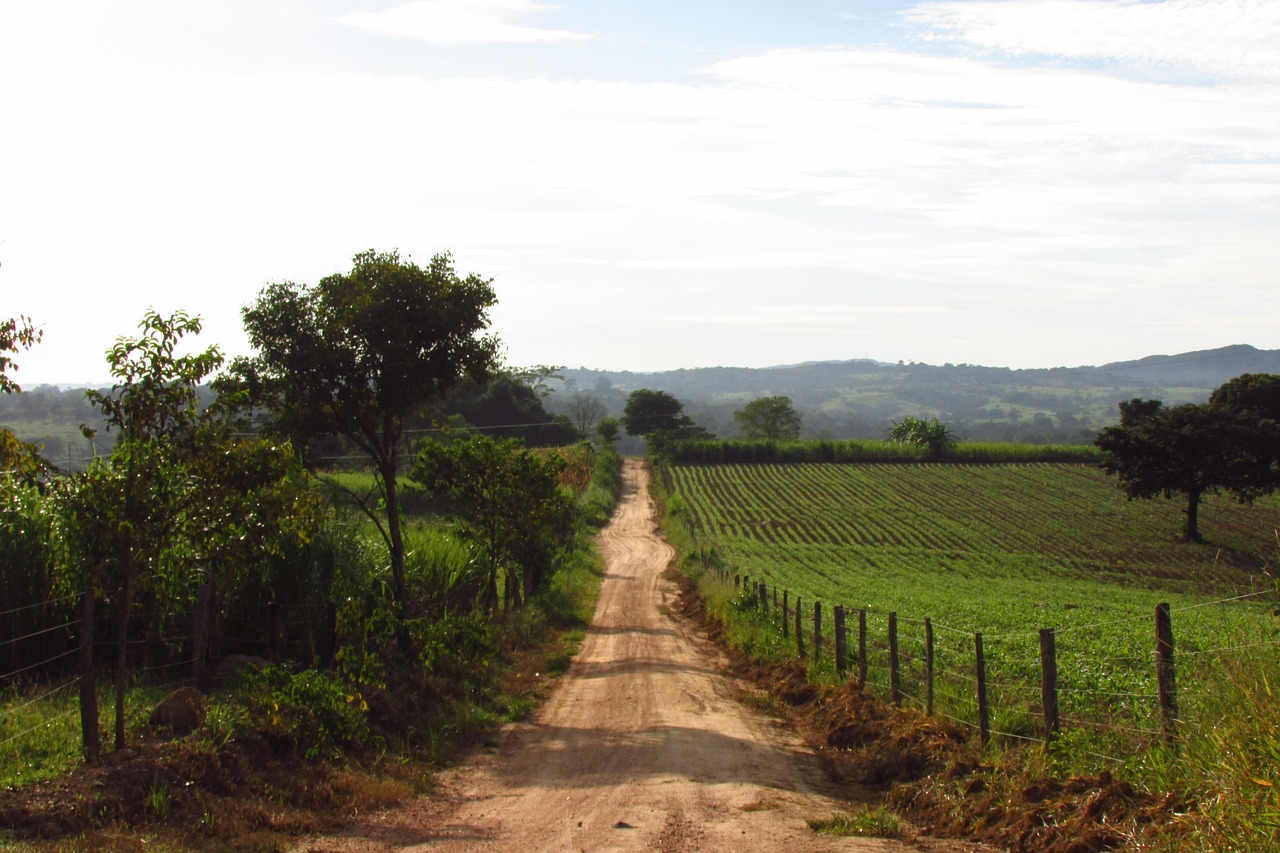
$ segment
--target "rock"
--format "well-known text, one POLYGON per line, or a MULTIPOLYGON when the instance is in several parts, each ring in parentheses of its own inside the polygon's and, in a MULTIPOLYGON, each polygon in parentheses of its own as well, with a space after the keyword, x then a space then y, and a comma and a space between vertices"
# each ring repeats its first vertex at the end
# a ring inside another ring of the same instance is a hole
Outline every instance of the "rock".
POLYGON ((248 668, 259 669, 269 665, 269 661, 263 658, 251 655, 236 654, 226 656, 219 661, 214 674, 214 680, 217 685, 228 686, 234 684, 238 676, 248 668))
POLYGON ((207 710, 207 704, 204 695, 194 687, 182 687, 167 695, 151 712, 149 721, 153 726, 167 729, 175 735, 185 734, 199 727, 204 722, 207 710))

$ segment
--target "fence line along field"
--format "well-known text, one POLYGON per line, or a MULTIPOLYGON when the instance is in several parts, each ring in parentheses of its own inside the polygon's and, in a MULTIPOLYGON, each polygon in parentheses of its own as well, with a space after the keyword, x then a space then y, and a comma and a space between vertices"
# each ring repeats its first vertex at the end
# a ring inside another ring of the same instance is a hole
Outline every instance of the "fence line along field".
MULTIPOLYGON (((1036 737, 1040 686, 1039 628, 1053 628, 1056 634, 1064 725, 1091 731, 1099 750, 1131 753, 1136 743, 1158 736, 1152 617, 1156 603, 1169 602, 1173 612, 1182 723, 1190 729, 1213 726, 1215 678, 1227 659, 1236 668, 1256 654, 1273 660, 1276 654, 1275 581, 1280 500, 1270 497, 1251 506, 1211 497, 1202 508, 1204 544, 1179 541, 1181 501, 1128 501, 1096 466, 1065 463, 998 464, 910 464, 676 465, 667 470, 668 509, 729 570, 801 598, 868 612, 868 636, 879 638, 868 651, 871 685, 885 682, 887 615, 899 616, 904 667, 922 666, 925 617, 935 628, 940 711, 971 721, 974 633, 984 634, 994 728, 1016 737, 1036 737)), ((907 700, 919 700, 920 680, 907 678, 907 700)))

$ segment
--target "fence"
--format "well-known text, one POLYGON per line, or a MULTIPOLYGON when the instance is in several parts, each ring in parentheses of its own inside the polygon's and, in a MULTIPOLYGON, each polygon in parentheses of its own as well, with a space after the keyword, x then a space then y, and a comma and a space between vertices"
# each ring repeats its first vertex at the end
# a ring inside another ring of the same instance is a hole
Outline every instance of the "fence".
MULTIPOLYGON (((896 613, 825 605, 756 579, 716 567, 713 574, 721 584, 730 585, 758 622, 777 632, 798 657, 819 672, 856 685, 899 706, 910 705, 974 731, 985 747, 994 738, 1044 744, 1046 748, 1069 729, 1103 734, 1102 741, 1118 747, 1159 742, 1173 746, 1188 733, 1211 727, 1211 722, 1197 721, 1179 698, 1179 678, 1186 684, 1189 670, 1207 671, 1229 657, 1280 646, 1276 638, 1209 649, 1175 651, 1174 615, 1191 610, 1227 606, 1276 593, 1270 589, 1179 608, 1160 603, 1151 614, 1058 629, 991 636, 941 625, 930 618, 908 618, 896 613), (1119 654, 1099 661, 1094 646, 1073 640, 1092 631, 1128 623, 1148 638, 1149 652, 1139 656, 1119 654), (1144 670, 1147 689, 1119 689, 1107 683, 1106 674, 1136 666, 1144 670), (993 638, 1001 649, 994 668, 990 651, 993 638)), ((1104 753, 1090 752, 1095 757, 1115 762, 1123 760, 1104 753)))
MULTIPOLYGON (((79 757, 81 744, 78 698, 81 680, 78 670, 79 624, 76 614, 77 596, 64 596, 36 604, 0 609, 0 718, 0 778, 23 773, 21 765, 79 757)), ((219 642, 223 653, 250 653, 274 659, 289 658, 307 659, 319 646, 332 645, 333 605, 279 605, 267 602, 254 609, 257 619, 248 613, 224 617, 219 624, 219 642)), ((193 631, 176 627, 195 620, 193 614, 163 610, 141 609, 131 614, 133 638, 128 641, 126 659, 131 682, 157 694, 194 681, 198 672, 193 631)), ((93 646, 99 698, 99 726, 110 726, 113 682, 105 670, 115 665, 118 650, 112 609, 107 607, 96 622, 93 646)))

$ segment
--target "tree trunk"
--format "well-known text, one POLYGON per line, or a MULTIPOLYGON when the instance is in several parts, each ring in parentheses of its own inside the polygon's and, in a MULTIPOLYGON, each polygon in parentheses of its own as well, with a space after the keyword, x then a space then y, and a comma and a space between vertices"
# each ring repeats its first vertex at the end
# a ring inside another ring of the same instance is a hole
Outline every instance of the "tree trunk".
POLYGON ((131 605, 133 575, 132 554, 130 554, 124 567, 120 599, 117 606, 117 652, 115 682, 115 740, 114 749, 118 751, 125 747, 125 708, 128 654, 128 627, 131 605))
POLYGON ((1198 507, 1202 494, 1201 490, 1189 490, 1187 507, 1185 511, 1184 538, 1189 542, 1200 542, 1201 538, 1198 530, 1198 507))
POLYGON ((79 660, 79 698, 82 733, 82 746, 85 760, 91 763, 97 761, 101 753, 101 741, 98 728, 99 720, 93 659, 93 640, 95 616, 95 597, 91 583, 81 593, 78 630, 79 660))
POLYGON ((385 455, 381 468, 385 494, 391 567, 393 579, 394 612, 397 624, 396 633, 401 655, 407 660, 412 658, 412 645, 407 624, 407 610, 408 598, 405 565, 405 552, 398 499, 396 448, 394 444, 385 455))
POLYGON ((207 582, 198 587, 193 624, 192 657, 193 666, 192 679, 193 685, 200 691, 207 693, 210 687, 211 677, 210 669, 211 629, 213 621, 213 589, 211 583, 207 582))

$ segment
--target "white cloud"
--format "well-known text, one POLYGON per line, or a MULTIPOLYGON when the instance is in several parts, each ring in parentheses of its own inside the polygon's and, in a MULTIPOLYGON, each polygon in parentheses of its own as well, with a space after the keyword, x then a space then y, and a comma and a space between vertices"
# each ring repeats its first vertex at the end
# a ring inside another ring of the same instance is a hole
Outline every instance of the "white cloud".
POLYGON ((592 34, 523 26, 511 22, 552 7, 525 0, 416 0, 379 13, 346 15, 338 19, 341 23, 382 35, 411 38, 433 43, 476 42, 537 43, 594 38, 592 34))
POLYGON ((1007 0, 1003 2, 933 2, 921 4, 905 14, 909 22, 926 28, 925 38, 956 40, 994 53, 1015 56, 1037 55, 1085 60, 1114 60, 1180 68, 1229 78, 1261 80, 1280 80, 1280 4, 1272 0, 1165 0, 1155 3, 1124 0, 1007 0))
MULTIPOLYGON (((1192 85, 1119 77, 1077 63, 1037 65, 887 50, 797 49, 769 51, 709 66, 695 83, 630 83, 553 80, 427 78, 359 73, 265 73, 234 64, 171 68, 140 51, 169 32, 139 36, 137 64, 100 68, 55 38, 51 10, 33 24, 0 31, 0 77, 34 83, 11 88, 0 147, 11 168, 0 197, 0 282, 7 304, 47 325, 45 342, 23 359, 23 378, 79 379, 102 369, 101 354, 115 335, 129 332, 148 303, 204 315, 208 339, 240 351, 239 311, 266 281, 311 281, 344 267, 359 249, 397 247, 419 260, 452 249, 460 269, 495 277, 501 302, 494 321, 514 360, 645 369, 713 364, 758 364, 856 356, 1038 366, 1089 363, 1245 341, 1276 348, 1275 270, 1280 268, 1280 89, 1254 79, 1192 85), (669 318, 708 318, 705 334, 670 330, 669 318)), ((515 1, 501 6, 414 4, 399 9, 486 10, 481 22, 455 26, 438 16, 435 33, 493 35, 539 7, 515 1)), ((1017 15, 1021 3, 936 4, 937 8, 1017 15)), ((1083 15, 1132 6, 1078 0, 1083 15)), ((1053 33, 1037 31, 998 42, 1025 47, 1053 33)), ((102 49, 124 37, 104 31, 102 49)))

